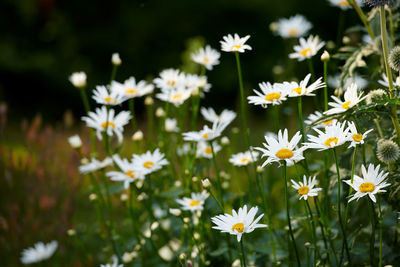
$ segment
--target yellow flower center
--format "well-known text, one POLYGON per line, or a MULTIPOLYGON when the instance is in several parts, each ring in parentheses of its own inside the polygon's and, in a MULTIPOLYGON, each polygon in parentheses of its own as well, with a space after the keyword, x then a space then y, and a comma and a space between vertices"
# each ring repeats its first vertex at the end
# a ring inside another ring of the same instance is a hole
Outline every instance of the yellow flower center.
MULTIPOLYGON (((300 95, 302 91, 302 87, 298 87, 294 89, 293 88, 292 92, 295 92, 300 95)), ((305 94, 307 90, 305 88, 305 94)))
POLYGON ((241 159, 241 161, 242 164, 246 164, 250 161, 249 160, 248 158, 245 158, 241 159))
POLYGON ((299 53, 303 56, 304 56, 304 57, 309 55, 310 52, 311 54, 311 48, 307 48, 303 50, 299 53))
POLYGON ((149 169, 155 165, 155 163, 151 161, 147 161, 143 163, 143 166, 148 169, 149 169))
POLYGON ((333 121, 334 120, 327 120, 329 121, 321 122, 326 125, 330 125, 333 121))
POLYGON ((361 134, 355 134, 353 135, 352 136, 352 137, 355 142, 359 142, 362 141, 363 137, 363 135, 361 134))
POLYGON ((128 88, 130 89, 126 89, 125 92, 127 94, 134 94, 138 91, 137 90, 133 88, 128 88))
POLYGON ((110 103, 111 99, 111 97, 105 97, 104 100, 108 103, 110 103))
POLYGON ((296 34, 298 33, 297 29, 290 29, 289 31, 289 35, 292 36, 298 35, 296 34))
POLYGON ((232 226, 232 231, 236 230, 238 232, 242 233, 244 229, 244 224, 242 223, 236 223, 236 224, 232 226))
POLYGON ((206 57, 205 57, 203 61, 206 63, 209 63, 210 61, 210 59, 206 57))
POLYGON ((265 100, 270 101, 272 101, 280 98, 282 96, 280 95, 282 94, 278 93, 273 92, 275 93, 270 93, 265 96, 265 100))
POLYGON ((346 0, 339 2, 339 6, 348 7, 350 6, 349 2, 346 0))
POLYGON ((331 143, 334 142, 335 144, 336 145, 338 141, 338 138, 334 137, 330 137, 332 138, 328 138, 325 142, 324 144, 329 147, 331 147, 331 143))
POLYGON ((234 50, 239 50, 241 47, 241 45, 234 45, 234 47, 233 45, 231 49, 234 50))
POLYGON ((203 139, 208 139, 208 133, 204 133, 202 136, 203 139))
POLYGON ((167 81, 167 84, 171 86, 174 86, 175 85, 175 81, 167 81))
POLYGON ((115 124, 113 122, 109 121, 107 122, 105 122, 101 124, 101 127, 105 129, 109 127, 107 126, 111 126, 113 129, 115 126, 115 124))
POLYGON ((280 150, 276 153, 276 156, 281 159, 288 159, 294 156, 293 152, 289 149, 282 149, 280 150))
POLYGON ((351 102, 352 101, 349 101, 345 102, 342 106, 342 108, 347 109, 351 108, 349 106, 351 102))
POLYGON ((178 93, 180 94, 177 94, 173 96, 173 100, 178 100, 182 98, 183 97, 182 94, 178 93))
POLYGON ((304 195, 308 193, 309 191, 309 187, 305 186, 303 186, 298 189, 298 193, 301 195, 304 195))
POLYGON ((374 184, 369 182, 364 182, 366 183, 361 184, 359 188, 362 193, 365 193, 374 191, 375 187, 375 185, 374 184))
POLYGON ((206 147, 204 152, 209 155, 212 154, 212 148, 211 147, 207 147, 207 149, 206 147))
POLYGON ((135 178, 134 172, 132 170, 128 170, 130 171, 125 172, 126 175, 133 179, 135 178))
POLYGON ((193 200, 188 204, 191 206, 197 206, 200 202, 200 200, 193 200))

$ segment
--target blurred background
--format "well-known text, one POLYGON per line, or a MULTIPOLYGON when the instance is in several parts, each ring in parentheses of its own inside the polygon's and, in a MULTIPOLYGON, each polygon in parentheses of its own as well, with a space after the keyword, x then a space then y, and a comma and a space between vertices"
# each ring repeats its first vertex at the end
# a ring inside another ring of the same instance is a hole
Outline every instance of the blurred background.
MULTIPOLYGON (((270 23, 282 17, 289 17, 299 13, 305 16, 314 24, 310 33, 317 34, 324 40, 337 41, 338 17, 343 17, 344 25, 351 26, 359 23, 358 18, 352 10, 344 12, 329 5, 328 1, 320 0, 299 1, 295 0, 268 1, 264 0, 211 0, 195 1, 185 0, 113 1, 1 0, 0 5, 0 222, 0 266, 20 266, 20 252, 38 241, 56 239, 63 244, 56 255, 60 266, 90 266, 95 260, 89 252, 100 246, 90 233, 93 229, 82 221, 96 220, 86 211, 92 208, 87 199, 90 192, 83 179, 78 173, 79 157, 69 146, 66 140, 71 135, 77 133, 88 138, 88 130, 78 127, 84 111, 78 90, 71 85, 67 78, 74 71, 85 71, 88 76, 88 89, 108 82, 111 72, 111 53, 119 52, 123 63, 118 69, 117 80, 122 82, 130 76, 151 81, 164 68, 178 68, 190 72, 196 70, 189 58, 190 53, 206 43, 219 50, 221 37, 229 33, 237 33, 241 36, 252 35, 248 43, 254 49, 241 56, 245 87, 249 90, 262 81, 280 81, 293 74, 300 80, 308 73, 307 63, 288 63, 287 55, 296 41, 285 41, 268 30, 270 23), (68 228, 87 233, 74 241, 67 234, 68 228), (272 71, 277 65, 281 71, 272 71)), ((221 64, 207 73, 212 88, 202 104, 209 106, 234 109, 239 95, 234 57, 227 53, 221 52, 221 64)), ((317 57, 314 61, 317 76, 322 76, 321 63, 317 57)), ((254 113, 261 113, 260 108, 249 107, 254 113)), ((139 103, 136 108, 139 115, 143 106, 139 103)))

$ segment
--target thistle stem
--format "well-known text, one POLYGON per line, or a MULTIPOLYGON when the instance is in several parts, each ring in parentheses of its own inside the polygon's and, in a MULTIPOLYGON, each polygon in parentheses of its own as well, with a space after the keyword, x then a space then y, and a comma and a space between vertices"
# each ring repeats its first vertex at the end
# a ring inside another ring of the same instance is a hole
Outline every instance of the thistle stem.
POLYGON ((353 7, 357 13, 365 27, 366 28, 369 35, 373 41, 375 40, 375 36, 373 32, 370 24, 369 23, 367 18, 360 7, 357 3, 357 1, 353 0, 348 0, 349 2, 353 7))

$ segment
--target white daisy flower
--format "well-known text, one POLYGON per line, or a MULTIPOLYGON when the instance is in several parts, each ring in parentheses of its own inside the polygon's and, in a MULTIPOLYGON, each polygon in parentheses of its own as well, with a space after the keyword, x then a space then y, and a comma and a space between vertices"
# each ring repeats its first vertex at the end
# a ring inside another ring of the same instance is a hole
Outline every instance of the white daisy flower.
POLYGON ((246 152, 242 152, 235 154, 233 154, 229 160, 233 165, 238 166, 246 166, 252 162, 254 162, 258 160, 259 153, 254 151, 253 152, 249 151, 244 151, 246 152))
POLYGON ((185 81, 185 74, 176 69, 166 69, 161 72, 159 78, 155 78, 153 82, 159 88, 163 90, 168 90, 176 88, 181 87, 184 85, 185 81))
POLYGON ((205 66, 207 70, 212 70, 214 66, 219 64, 220 53, 217 50, 213 49, 208 45, 204 48, 200 48, 197 52, 191 54, 191 57, 193 61, 197 63, 205 66))
POLYGON ((296 162, 304 159, 302 153, 307 148, 303 147, 297 148, 297 143, 301 140, 302 136, 298 131, 293 137, 289 143, 288 136, 288 131, 289 130, 285 129, 282 134, 282 130, 279 130, 277 139, 273 137, 269 136, 265 136, 266 143, 262 143, 266 149, 259 147, 254 148, 262 152, 262 157, 268 157, 261 167, 263 167, 273 162, 278 162, 282 160, 286 161, 288 166, 292 166, 296 162))
POLYGON ((252 48, 248 45, 244 43, 250 38, 250 35, 240 38, 238 34, 235 33, 233 37, 231 34, 226 35, 228 36, 223 36, 223 41, 220 41, 221 45, 221 50, 227 52, 237 52, 244 53, 246 49, 248 50, 252 50, 252 48))
POLYGON ((208 108, 202 107, 201 109, 201 113, 205 120, 213 123, 218 122, 222 123, 226 123, 228 124, 232 122, 236 117, 236 112, 229 110, 226 109, 222 111, 222 113, 218 115, 212 107, 208 108))
POLYGON ((79 166, 79 170, 81 174, 85 174, 99 170, 109 166, 113 164, 113 162, 111 158, 110 157, 106 157, 103 161, 100 161, 94 158, 91 159, 91 161, 85 164, 83 164, 79 166))
POLYGON ((30 264, 40 262, 45 260, 49 258, 53 255, 56 250, 58 246, 58 242, 54 240, 49 243, 45 244, 43 242, 39 242, 34 245, 34 247, 27 248, 22 251, 22 254, 20 259, 23 264, 30 264))
POLYGON ((320 151, 336 147, 341 145, 348 141, 348 132, 351 130, 348 128, 345 129, 346 125, 346 121, 342 123, 337 122, 325 127, 323 132, 316 128, 312 128, 317 132, 318 136, 308 135, 307 136, 310 141, 302 144, 309 149, 317 149, 320 151))
POLYGON ((354 195, 349 199, 349 203, 350 202, 355 199, 359 200, 358 199, 364 196, 368 195, 373 202, 376 202, 375 194, 387 191, 382 189, 390 185, 383 180, 387 177, 389 173, 384 173, 384 171, 379 172, 380 164, 375 168, 373 164, 369 164, 367 171, 364 165, 361 166, 362 176, 364 177, 360 177, 355 174, 353 178, 353 183, 351 183, 351 180, 344 180, 344 182, 351 186, 356 191, 354 195))
POLYGON ((293 188, 297 190, 300 196, 301 197, 298 199, 302 199, 307 200, 308 197, 313 197, 318 195, 318 192, 322 190, 322 188, 312 188, 317 184, 316 177, 312 177, 310 176, 307 181, 307 178, 305 174, 303 177, 303 182, 301 182, 297 183, 296 181, 292 180, 291 181, 293 185, 292 186, 293 188))
MULTIPOLYGON (((341 8, 342 10, 346 10, 352 8, 351 4, 347 1, 349 0, 328 0, 332 6, 335 6, 341 8)), ((362 0, 355 0, 359 6, 362 6, 363 3, 362 0)))
POLYGON ((374 129, 367 130, 365 133, 361 134, 357 132, 356 126, 354 122, 348 122, 349 133, 348 138, 351 143, 349 147, 348 148, 354 147, 358 144, 364 144, 364 141, 367 136, 367 134, 373 130, 374 129))
POLYGON ((237 241, 240 242, 241 238, 244 233, 250 233, 255 230, 253 229, 267 227, 267 225, 263 224, 257 224, 264 215, 263 213, 255 219, 254 218, 258 210, 258 207, 252 207, 247 214, 247 206, 244 204, 243 208, 239 208, 238 212, 232 209, 232 215, 226 213, 222 215, 218 215, 211 218, 212 222, 216 225, 211 228, 219 230, 223 233, 228 233, 232 235, 237 235, 237 241))
POLYGON ((325 87, 325 83, 323 82, 322 81, 322 77, 321 77, 313 83, 308 86, 309 85, 307 85, 311 77, 311 74, 308 74, 300 83, 294 82, 285 82, 275 85, 278 87, 285 87, 281 90, 288 92, 288 96, 291 97, 296 97, 305 95, 308 96, 314 96, 316 95, 312 92, 314 91, 321 88, 325 87))
POLYGON ((118 155, 114 155, 113 158, 115 162, 121 170, 122 171, 111 171, 106 173, 106 176, 111 177, 109 178, 113 181, 120 181, 124 183, 124 188, 128 190, 130 183, 138 179, 143 180, 145 179, 145 175, 148 174, 148 171, 139 165, 135 162, 131 162, 126 159, 121 159, 118 155))
POLYGON ((140 155, 135 155, 134 153, 132 160, 134 163, 142 168, 146 169, 148 173, 151 173, 156 171, 160 169, 164 166, 169 164, 168 160, 165 159, 165 155, 159 151, 158 147, 152 154, 149 150, 145 153, 140 155))
POLYGON ((280 36, 284 38, 298 38, 303 36, 312 28, 312 24, 303 16, 298 14, 289 18, 283 18, 278 20, 278 31, 277 31, 280 36))
POLYGON ((207 77, 205 76, 199 76, 195 74, 187 74, 185 80, 185 84, 186 88, 192 92, 192 95, 198 95, 201 88, 201 92, 209 92, 211 87, 211 84, 207 83, 207 77))
POLYGON ((122 111, 115 116, 115 111, 111 108, 107 113, 107 109, 104 105, 100 108, 96 108, 96 112, 89 112, 88 117, 84 116, 81 120, 85 121, 88 127, 96 129, 96 133, 99 140, 102 140, 102 132, 106 132, 107 135, 112 136, 114 132, 117 136, 120 143, 122 142, 123 137, 122 132, 123 134, 123 127, 130 122, 128 121, 132 118, 129 111, 122 111))
MULTIPOLYGON (((389 83, 387 75, 384 73, 381 75, 382 79, 383 80, 378 80, 378 83, 386 87, 387 88, 389 88, 389 83)), ((400 76, 399 77, 398 76, 394 82, 394 85, 400 87, 400 76)))
MULTIPOLYGON (((321 112, 317 111, 308 116, 308 118, 304 121, 306 125, 311 125, 315 122, 319 120, 323 117, 323 114, 321 112)), ((336 118, 331 120, 329 120, 321 122, 313 127, 317 128, 325 128, 325 127, 333 124, 337 122, 336 118)))
POLYGON ((74 87, 78 88, 82 88, 86 86, 86 83, 87 77, 85 72, 73 72, 69 78, 70 83, 71 82, 74 87))
POLYGON ((227 123, 214 122, 211 129, 206 124, 201 131, 195 131, 187 132, 182 134, 184 138, 185 141, 193 141, 197 142, 204 141, 210 141, 220 136, 222 132, 228 125, 227 123))
POLYGON ((176 88, 169 90, 162 90, 161 93, 156 94, 156 97, 161 100, 169 102, 173 104, 177 107, 183 104, 191 95, 191 90, 187 89, 184 87, 178 87, 180 88, 176 88))
MULTIPOLYGON (((354 75, 347 78, 343 86, 343 88, 347 89, 347 88, 353 83, 357 84, 358 88, 358 90, 365 89, 366 89, 368 85, 368 81, 355 72, 354 75)), ((327 82, 329 86, 330 87, 335 89, 340 87, 340 74, 337 74, 333 76, 328 76, 328 78, 327 82)))
POLYGON ((289 58, 293 59, 297 59, 299 61, 303 61, 303 60, 311 58, 316 55, 319 50, 325 45, 325 42, 321 41, 320 40, 318 36, 314 36, 310 35, 307 40, 303 38, 300 38, 299 42, 300 44, 299 45, 295 45, 294 48, 295 52, 290 54, 289 53, 289 58))
POLYGON ((108 263, 104 265, 102 264, 100 264, 100 267, 123 267, 123 264, 119 264, 118 262, 118 258, 115 256, 113 256, 112 259, 112 264, 108 264, 108 263))
POLYGON ((176 202, 181 205, 181 209, 184 210, 188 210, 192 212, 198 211, 202 211, 204 207, 205 200, 208 198, 209 194, 207 191, 204 190, 200 193, 191 193, 191 198, 185 197, 182 199, 177 199, 176 202))
POLYGON ((261 90, 261 92, 257 91, 258 90, 253 89, 254 93, 258 96, 249 96, 247 97, 249 104, 260 105, 264 108, 267 108, 268 103, 269 104, 276 105, 280 105, 283 101, 287 99, 286 97, 288 93, 284 87, 280 86, 278 86, 278 84, 271 85, 271 83, 267 82, 267 83, 263 82, 258 84, 261 90))
POLYGON ((331 98, 336 102, 329 102, 328 105, 334 108, 332 108, 324 112, 324 114, 330 115, 334 114, 338 114, 346 111, 351 108, 355 106, 360 102, 364 100, 367 96, 362 97, 363 93, 361 92, 358 96, 357 89, 357 84, 353 83, 347 89, 344 94, 344 101, 342 101, 338 98, 335 96, 331 96, 331 98))
POLYGON ((126 98, 121 94, 117 91, 116 91, 111 90, 110 93, 106 86, 96 86, 96 88, 93 92, 93 96, 92 97, 96 102, 97 104, 114 106, 117 105, 121 104, 122 102, 126 100, 126 98))
POLYGON ((124 83, 120 83, 115 81, 112 81, 111 86, 111 90, 112 92, 116 92, 128 99, 140 97, 151 93, 154 91, 154 86, 153 84, 149 84, 145 81, 140 81, 136 84, 136 80, 134 77, 130 77, 130 78, 124 81, 124 83))
POLYGON ((166 132, 179 132, 179 128, 177 126, 177 120, 174 118, 166 118, 165 123, 165 128, 166 132))
POLYGON ((220 145, 219 145, 215 142, 213 142, 213 147, 207 142, 199 142, 197 145, 196 153, 196 157, 199 158, 204 158, 211 159, 212 157, 212 149, 213 149, 215 154, 221 150, 222 149, 220 145))

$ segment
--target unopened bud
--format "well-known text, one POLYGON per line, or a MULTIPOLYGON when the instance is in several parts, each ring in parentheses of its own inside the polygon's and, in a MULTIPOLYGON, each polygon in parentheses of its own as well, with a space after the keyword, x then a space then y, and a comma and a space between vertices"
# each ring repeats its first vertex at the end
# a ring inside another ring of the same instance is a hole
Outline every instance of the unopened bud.
POLYGON ((124 193, 120 195, 120 199, 123 203, 124 202, 128 200, 128 195, 124 193))
POLYGON ((111 61, 114 66, 117 66, 121 65, 122 62, 120 57, 118 53, 113 53, 112 56, 111 61))
POLYGON ((156 117, 164 117, 165 115, 165 114, 164 110, 160 107, 159 106, 156 110, 156 117))
POLYGON ((97 199, 97 195, 93 193, 89 195, 89 200, 91 201, 95 201, 97 199))
POLYGON ((321 61, 329 61, 330 60, 330 56, 329 52, 325 50, 321 56, 321 61))
POLYGON ((75 236, 76 234, 76 230, 74 229, 68 229, 67 231, 67 235, 70 236, 75 236))
POLYGON ((172 215, 176 216, 180 216, 182 212, 181 211, 180 209, 176 209, 170 208, 169 211, 172 215))
POLYGON ((154 103, 154 101, 152 97, 151 96, 147 96, 144 101, 144 104, 147 105, 153 105, 154 103))
POLYGON ((136 132, 132 135, 132 140, 135 141, 139 141, 143 140, 143 132, 140 130, 136 132))
POLYGON ((210 187, 211 183, 207 177, 206 179, 205 179, 201 181, 204 188, 206 188, 210 187))
POLYGON ((81 147, 82 146, 82 142, 80 137, 78 136, 80 135, 75 135, 70 137, 69 136, 68 141, 72 148, 77 149, 81 147))
POLYGON ((73 86, 79 89, 85 87, 86 85, 86 81, 87 77, 85 72, 75 72, 74 74, 73 72, 69 78, 70 83, 71 82, 73 86))
POLYGON ((225 136, 221 138, 221 144, 224 145, 229 145, 230 143, 230 141, 228 137, 225 136))

